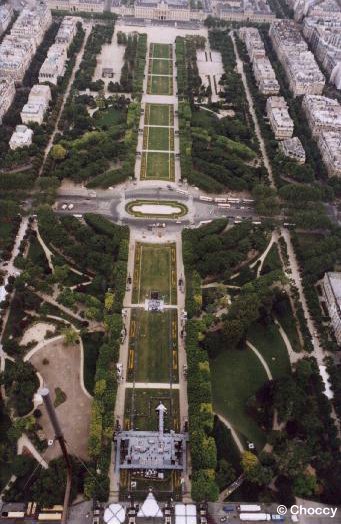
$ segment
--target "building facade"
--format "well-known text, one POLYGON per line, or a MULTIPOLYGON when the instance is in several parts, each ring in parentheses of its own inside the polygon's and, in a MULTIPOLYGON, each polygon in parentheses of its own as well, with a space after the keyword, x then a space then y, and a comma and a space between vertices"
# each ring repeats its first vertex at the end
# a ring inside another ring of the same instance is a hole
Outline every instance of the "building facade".
POLYGON ((324 297, 331 321, 331 324, 333 328, 336 340, 339 345, 341 344, 341 272, 329 272, 324 275, 322 288, 324 297))
POLYGON ((250 27, 244 27, 239 30, 239 34, 245 45, 252 65, 253 71, 258 88, 263 95, 275 95, 279 93, 280 89, 275 73, 269 60, 266 56, 265 47, 259 32, 258 29, 250 27))
POLYGON ((219 2, 216 4, 213 12, 214 15, 225 20, 245 22, 268 23, 272 21, 276 18, 269 5, 266 0, 228 0, 219 2))
POLYGON ((0 78, 0 124, 2 123, 2 119, 10 107, 12 103, 15 96, 15 85, 13 79, 9 78, 0 78))
POLYGON ((24 106, 21 112, 21 119, 23 124, 29 124, 30 122, 34 122, 41 125, 44 119, 44 116, 49 104, 49 102, 51 99, 51 92, 49 86, 41 85, 37 84, 33 86, 29 95, 28 102, 24 106))
POLYGON ((337 132, 329 131, 323 131, 318 138, 318 146, 324 163, 327 169, 329 176, 341 177, 341 131, 337 132))
POLYGON ((9 4, 2 4, 4 5, 0 5, 0 35, 4 33, 8 27, 12 19, 14 12, 12 6, 9 4))
POLYGON ((279 144, 279 149, 284 155, 300 164, 304 164, 306 158, 305 151, 301 142, 298 137, 293 137, 286 139, 282 140, 279 144))
POLYGON ((307 118, 308 124, 313 136, 316 137, 323 131, 341 131, 341 107, 338 101, 324 96, 307 95, 303 98, 302 107, 307 118))
POLYGON ((294 128, 294 124, 289 114, 287 104, 284 98, 276 96, 272 96, 267 99, 266 107, 267 115, 269 119, 270 125, 275 136, 275 138, 280 140, 282 139, 291 138, 293 133, 294 128))
POLYGON ((39 72, 39 83, 49 82, 57 86, 58 78, 63 76, 65 71, 65 66, 67 58, 67 47, 63 44, 53 44, 48 51, 47 56, 39 72))
POLYGON ((9 143, 10 148, 13 150, 18 149, 16 148, 28 147, 32 144, 33 130, 29 128, 25 125, 17 125, 15 130, 12 135, 10 140, 9 143))
POLYGON ((10 34, 6 36, 0 46, 0 76, 11 78, 17 83, 21 83, 35 53, 37 48, 42 41, 45 33, 52 21, 51 13, 46 4, 41 1, 37 1, 34 5, 25 7, 22 11, 13 25, 10 34))
POLYGON ((271 25, 269 33, 272 43, 278 58, 284 69, 289 85, 289 87, 294 97, 306 94, 321 94, 325 84, 325 78, 318 66, 312 53, 308 49, 308 47, 302 36, 298 25, 293 20, 286 20, 276 21, 271 25))

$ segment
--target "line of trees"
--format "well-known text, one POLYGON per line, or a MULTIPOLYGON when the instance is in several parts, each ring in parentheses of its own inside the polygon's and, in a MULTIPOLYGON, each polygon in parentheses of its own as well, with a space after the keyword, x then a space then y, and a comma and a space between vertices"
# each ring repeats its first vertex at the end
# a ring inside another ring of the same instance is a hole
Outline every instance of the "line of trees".
POLYGON ((109 479, 108 475, 111 455, 111 445, 114 428, 114 411, 117 387, 116 372, 115 365, 119 357, 120 337, 123 325, 121 312, 122 308, 127 276, 129 233, 129 228, 113 225, 98 215, 88 214, 86 218, 87 223, 96 231, 112 240, 119 241, 116 259, 111 267, 111 273, 110 278, 112 283, 105 295, 104 306, 104 321, 105 331, 104 342, 100 348, 96 368, 94 395, 91 416, 89 443, 89 454, 91 458, 90 471, 85 480, 84 492, 87 498, 95 498, 102 501, 107 501, 109 494, 109 479))
POLYGON ((74 88, 80 90, 84 90, 88 88, 94 91, 99 91, 103 89, 104 83, 102 80, 92 81, 97 64, 97 56, 101 51, 103 45, 111 43, 115 25, 114 21, 110 21, 105 25, 100 25, 98 24, 94 26, 88 38, 81 63, 76 75, 73 85, 74 88))
POLYGON ((132 93, 134 98, 141 95, 143 91, 143 84, 146 61, 147 45, 147 35, 145 34, 126 35, 123 33, 119 32, 117 36, 118 43, 126 46, 124 56, 124 62, 121 71, 120 84, 114 84, 111 82, 108 87, 110 91, 115 92, 120 91, 132 93))

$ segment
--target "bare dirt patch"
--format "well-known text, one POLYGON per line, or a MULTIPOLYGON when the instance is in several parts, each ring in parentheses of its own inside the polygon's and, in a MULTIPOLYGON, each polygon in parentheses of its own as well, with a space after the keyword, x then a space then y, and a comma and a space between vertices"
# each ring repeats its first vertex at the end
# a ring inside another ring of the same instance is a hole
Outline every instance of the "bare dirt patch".
POLYGON ((26 330, 22 338, 21 343, 22 345, 26 345, 30 342, 35 341, 38 343, 42 342, 45 338, 48 331, 55 332, 55 325, 51 323, 41 322, 36 322, 26 330))
MULTIPOLYGON (((30 360, 42 377, 45 385, 49 388, 53 403, 55 399, 55 391, 58 387, 65 395, 65 401, 58 406, 56 410, 70 453, 85 459, 89 459, 87 450, 91 405, 91 400, 84 392, 80 385, 81 353, 79 345, 66 346, 61 339, 57 341, 49 342, 32 356, 30 360)), ((44 406, 40 406, 43 415, 39 420, 48 439, 53 439, 54 433, 46 414, 44 406)), ((45 459, 50 460, 61 455, 59 446, 56 442, 45 454, 45 459)))

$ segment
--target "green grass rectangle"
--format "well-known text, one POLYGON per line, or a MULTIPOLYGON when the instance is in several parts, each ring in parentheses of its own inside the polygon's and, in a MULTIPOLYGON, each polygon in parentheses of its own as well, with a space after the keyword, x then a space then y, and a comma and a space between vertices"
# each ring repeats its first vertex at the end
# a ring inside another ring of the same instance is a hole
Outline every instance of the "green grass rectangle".
POLYGON ((148 78, 147 93, 157 95, 173 95, 173 80, 171 76, 163 76, 149 75, 148 78))
POLYGON ((265 326, 258 322, 254 322, 250 327, 247 333, 247 339, 253 344, 263 357, 267 363, 272 375, 275 380, 290 372, 290 362, 285 344, 281 336, 278 328, 273 322, 265 326))
POLYGON ((178 381, 177 316, 177 309, 167 309, 162 312, 154 312, 146 311, 142 308, 137 308, 132 310, 130 325, 129 344, 128 381, 142 382, 169 383, 178 381))
POLYGON ((170 75, 172 74, 173 66, 173 62, 170 60, 163 60, 153 59, 151 62, 151 73, 154 75, 170 75))
POLYGON ((168 44, 153 43, 152 45, 151 43, 151 49, 152 57, 155 58, 172 58, 172 45, 168 44))
POLYGON ((173 126, 174 122, 173 106, 168 104, 146 104, 145 111, 145 124, 150 125, 173 126))
POLYGON ((150 150, 169 151, 174 150, 174 142, 173 129, 168 128, 152 127, 145 127, 144 132, 144 141, 146 144, 146 149, 150 150))
POLYGON ((142 154, 142 162, 141 179, 169 180, 175 180, 174 169, 174 153, 161 153, 156 152, 150 153, 147 152, 142 154))
POLYGON ((173 430, 178 431, 180 422, 179 399, 179 394, 178 390, 157 389, 144 389, 136 388, 135 391, 131 388, 127 388, 125 395, 125 419, 133 420, 134 429, 149 431, 158 431, 158 413, 155 411, 161 400, 167 409, 167 413, 165 416, 165 431, 173 430))
POLYGON ((215 358, 210 361, 213 403, 215 410, 219 413, 227 418, 236 431, 249 441, 254 442, 258 449, 261 450, 265 443, 265 435, 261 429, 247 411, 247 405, 248 401, 259 389, 267 380, 267 376, 263 367, 257 356, 250 350, 246 348, 240 349, 231 349, 228 347, 215 358))
POLYGON ((133 280, 133 293, 132 300, 134 304, 143 303, 146 298, 149 298, 152 291, 158 291, 163 298, 166 304, 177 304, 177 298, 176 261, 176 248, 175 244, 145 244, 137 243, 135 250, 135 260, 133 280))

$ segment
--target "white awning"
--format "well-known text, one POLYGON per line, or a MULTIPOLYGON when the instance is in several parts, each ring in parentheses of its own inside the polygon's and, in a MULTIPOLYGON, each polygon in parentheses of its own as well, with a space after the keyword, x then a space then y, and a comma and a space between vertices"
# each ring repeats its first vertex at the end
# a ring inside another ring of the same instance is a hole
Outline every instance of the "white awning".
POLYGON ((124 522, 125 518, 125 509, 119 504, 110 504, 110 506, 105 510, 104 515, 104 520, 106 524, 121 524, 124 522))
POLYGON ((137 514, 137 517, 163 517, 163 514, 153 494, 150 492, 142 505, 139 510, 137 514))

